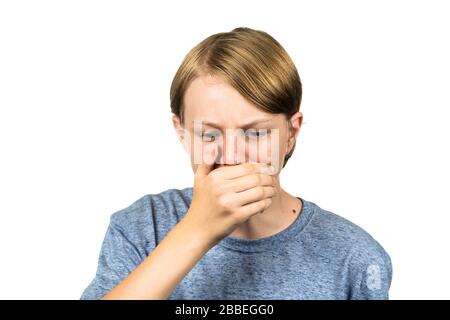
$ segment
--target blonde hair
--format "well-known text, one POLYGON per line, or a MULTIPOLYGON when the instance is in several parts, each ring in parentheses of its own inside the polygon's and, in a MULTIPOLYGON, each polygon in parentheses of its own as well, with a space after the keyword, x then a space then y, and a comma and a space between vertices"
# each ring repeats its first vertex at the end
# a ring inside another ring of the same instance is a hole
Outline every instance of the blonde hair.
MULTIPOLYGON (((185 92, 192 81, 199 76, 207 75, 218 76, 229 84, 245 98, 262 111, 274 114, 284 114, 288 119, 300 109, 302 94, 302 84, 297 70, 293 62, 280 43, 267 33, 262 31, 244 27, 234 28, 231 32, 223 32, 212 35, 202 41, 192 49, 185 57, 175 75, 170 90, 170 97, 171 111, 180 118, 182 125, 184 121, 184 111, 183 100, 185 92)), ((295 141, 292 150, 285 156, 283 168, 295 149, 295 141)))

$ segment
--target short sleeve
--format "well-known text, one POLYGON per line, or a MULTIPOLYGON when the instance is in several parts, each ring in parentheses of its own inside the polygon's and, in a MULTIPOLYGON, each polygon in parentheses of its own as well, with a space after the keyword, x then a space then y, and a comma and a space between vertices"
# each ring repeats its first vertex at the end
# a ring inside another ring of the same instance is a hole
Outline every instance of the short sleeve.
POLYGON ((96 274, 95 277, 81 295, 80 300, 96 300, 100 299, 110 291, 117 285, 144 260, 137 249, 128 238, 122 228, 111 219, 101 247, 96 274))
POLYGON ((387 253, 378 243, 362 247, 361 244, 354 248, 350 263, 350 283, 349 300, 389 300, 389 291, 392 279, 392 264, 390 256, 387 253))

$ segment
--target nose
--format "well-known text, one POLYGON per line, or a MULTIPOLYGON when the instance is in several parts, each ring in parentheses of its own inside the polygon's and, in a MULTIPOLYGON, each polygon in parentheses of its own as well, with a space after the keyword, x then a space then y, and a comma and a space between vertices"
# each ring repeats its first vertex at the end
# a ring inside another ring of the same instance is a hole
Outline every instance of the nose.
POLYGON ((236 165, 245 162, 245 140, 239 139, 235 130, 226 130, 221 141, 218 142, 218 155, 216 159, 216 163, 223 165, 236 165))

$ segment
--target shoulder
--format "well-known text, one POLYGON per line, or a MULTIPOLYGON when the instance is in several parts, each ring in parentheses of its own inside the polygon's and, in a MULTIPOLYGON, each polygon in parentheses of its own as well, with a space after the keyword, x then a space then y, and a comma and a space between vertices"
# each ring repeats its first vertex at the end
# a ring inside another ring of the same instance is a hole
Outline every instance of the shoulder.
POLYGON ((110 218, 110 223, 104 239, 98 261, 96 276, 82 294, 81 299, 99 299, 113 288, 138 266, 165 235, 182 217, 189 206, 192 196, 192 187, 183 189, 169 189, 156 194, 148 194, 139 198, 128 206, 112 214, 110 218))
POLYGON ((145 222, 148 220, 149 214, 159 212, 169 213, 166 216, 167 218, 172 215, 182 214, 183 209, 190 204, 192 197, 192 188, 185 188, 183 189, 168 189, 159 193, 153 194, 147 194, 136 200, 128 206, 116 212, 111 215, 111 221, 121 226, 133 225, 133 224, 145 222))
POLYGON ((132 242, 139 242, 145 240, 158 242, 184 215, 189 207, 192 197, 192 188, 185 188, 183 189, 168 189, 159 193, 147 194, 139 198, 126 207, 113 213, 110 218, 110 222, 111 226, 120 231, 132 242))
POLYGON ((369 282, 374 279, 378 281, 373 283, 380 285, 382 295, 378 297, 387 297, 387 292, 390 286, 392 275, 392 264, 390 256, 384 248, 374 237, 361 227, 337 214, 321 208, 314 203, 310 203, 313 214, 309 225, 310 231, 312 230, 315 238, 319 241, 321 248, 330 253, 331 257, 341 261, 342 264, 346 266, 348 273, 349 281, 355 283, 363 287, 357 292, 362 292, 364 288, 368 292, 367 286, 371 287, 369 282))
POLYGON ((370 234, 364 229, 340 215, 322 208, 312 202, 308 202, 313 212, 309 227, 311 228, 319 239, 321 241, 327 242, 327 245, 337 249, 363 253, 383 256, 387 254, 386 252, 379 242, 370 234))

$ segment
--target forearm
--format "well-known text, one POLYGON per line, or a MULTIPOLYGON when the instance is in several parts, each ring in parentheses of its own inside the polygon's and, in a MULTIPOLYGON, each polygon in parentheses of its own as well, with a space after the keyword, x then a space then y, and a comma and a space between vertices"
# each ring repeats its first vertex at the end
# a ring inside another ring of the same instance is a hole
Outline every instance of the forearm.
POLYGON ((167 299, 179 283, 213 245, 211 241, 208 241, 201 231, 197 232, 191 226, 188 220, 182 219, 166 236, 160 243, 138 267, 126 277, 123 281, 101 299, 167 299))

